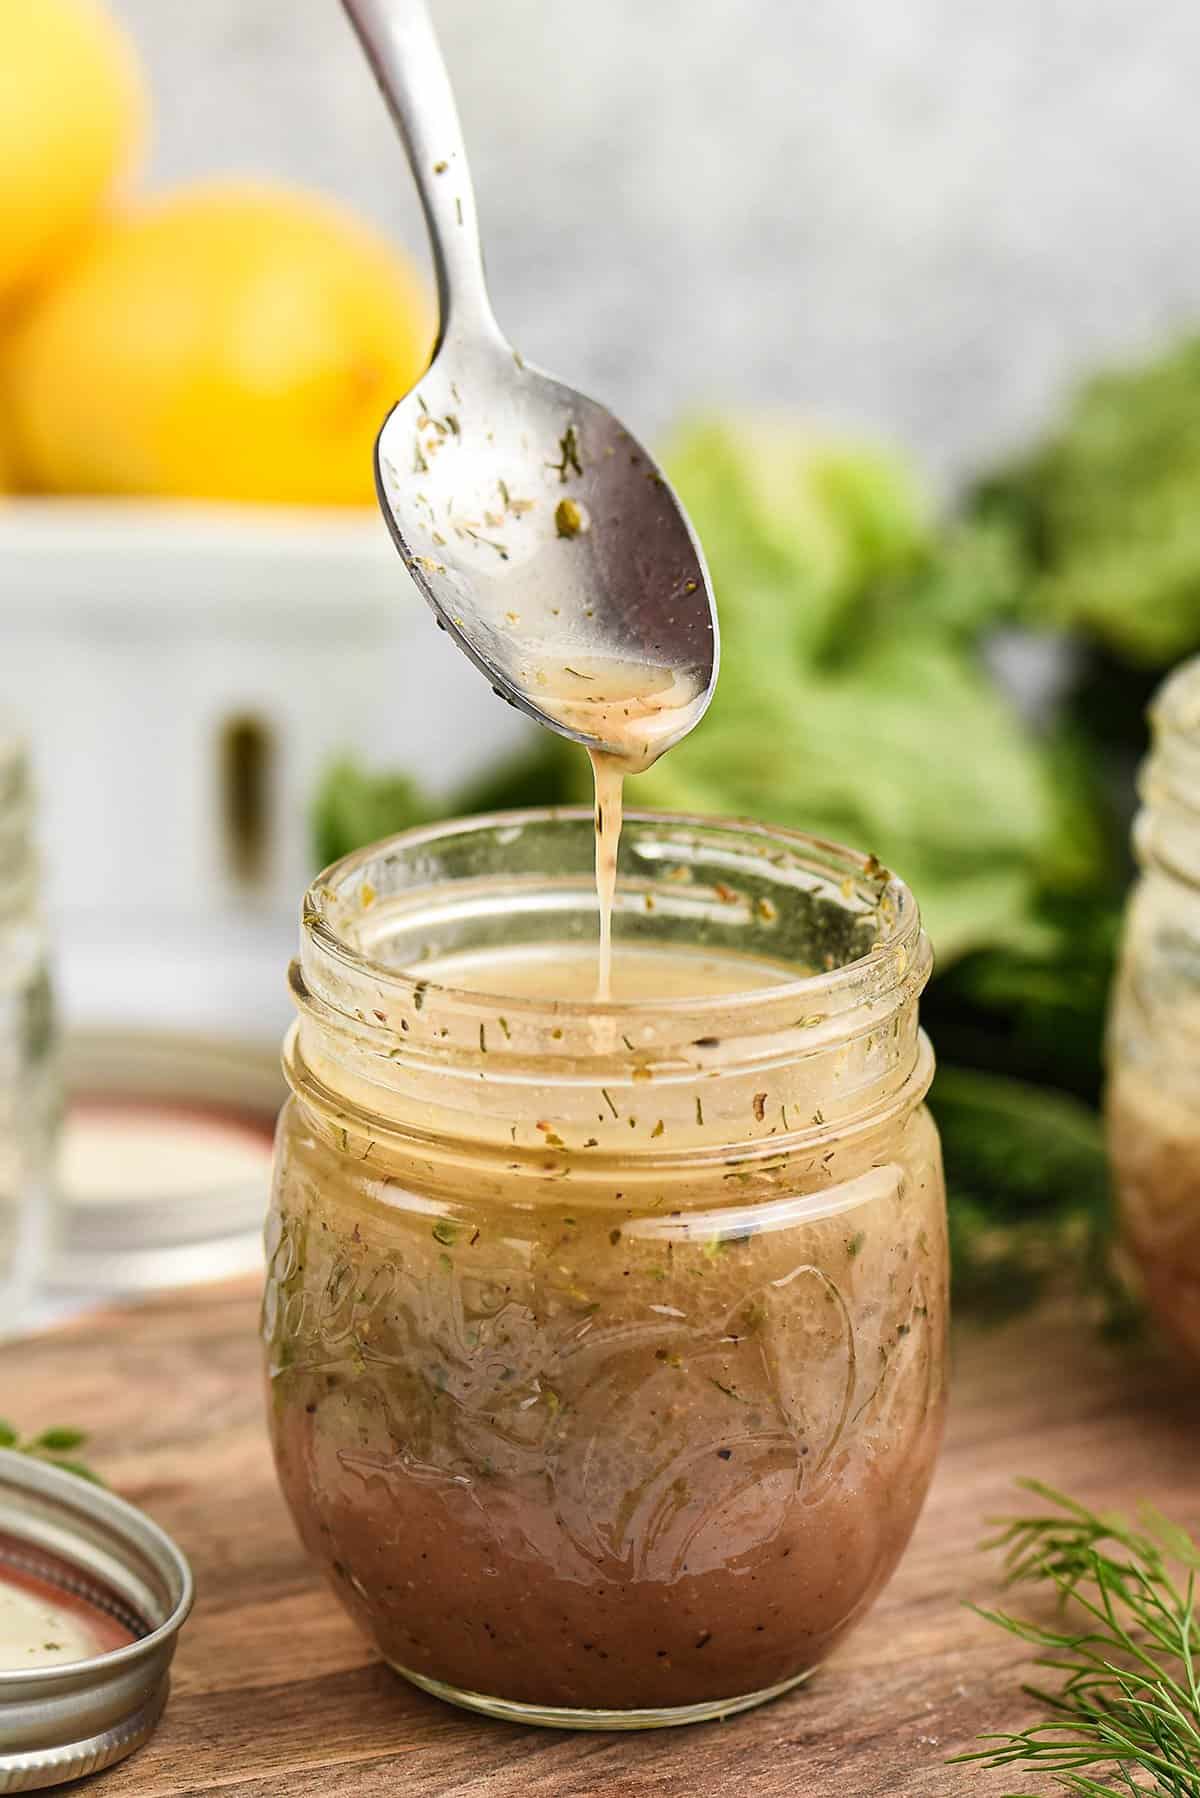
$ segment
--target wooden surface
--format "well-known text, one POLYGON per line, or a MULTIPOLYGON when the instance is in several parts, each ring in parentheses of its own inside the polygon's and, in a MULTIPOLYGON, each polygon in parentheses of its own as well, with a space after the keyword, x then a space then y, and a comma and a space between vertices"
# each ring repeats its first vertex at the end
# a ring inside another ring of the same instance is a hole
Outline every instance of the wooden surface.
POLYGON ((1062 1314, 985 1333, 960 1329, 949 1438, 926 1513, 899 1573, 868 1619, 807 1688, 730 1722, 633 1736, 568 1734, 516 1728, 463 1714, 413 1690, 377 1662, 303 1558, 276 1490, 263 1429, 254 1292, 244 1284, 132 1306, 0 1351, 0 1410, 30 1430, 53 1423, 88 1427, 90 1457, 118 1492, 145 1508, 175 1535, 195 1567, 199 1601, 180 1642, 172 1701, 154 1740, 124 1766, 102 1776, 104 1797, 347 1798, 422 1797, 621 1798, 813 1798, 903 1798, 968 1792, 986 1798, 1029 1782, 944 1765, 981 1730, 1015 1727, 1028 1711, 1018 1689, 1025 1658, 1019 1644, 970 1615, 961 1601, 994 1597, 994 1564, 975 1548, 986 1516, 1012 1508, 1011 1477, 1026 1472, 1065 1486, 1094 1506, 1132 1508, 1145 1495, 1195 1528, 1200 1522, 1200 1394, 1151 1351, 1112 1350, 1062 1314))

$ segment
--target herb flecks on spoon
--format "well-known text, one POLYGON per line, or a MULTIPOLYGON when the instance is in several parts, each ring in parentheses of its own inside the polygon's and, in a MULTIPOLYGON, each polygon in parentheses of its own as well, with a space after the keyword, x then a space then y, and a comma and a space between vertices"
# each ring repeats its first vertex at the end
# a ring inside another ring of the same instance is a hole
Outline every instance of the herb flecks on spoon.
POLYGON ((1035 1665, 1058 1677, 1048 1688, 1028 1684, 1026 1692, 1053 1713, 1050 1719, 1017 1732, 984 1736, 985 1747, 955 1759, 1018 1767, 1051 1777, 1059 1789, 1093 1798, 1126 1798, 1144 1792, 1171 1798, 1200 1798, 1200 1624, 1195 1607, 1200 1548, 1186 1530, 1148 1507, 1141 1513, 1137 1530, 1119 1516, 1101 1516, 1038 1481, 1019 1482, 1052 1509, 1006 1520, 988 1546, 1003 1550, 1008 1585, 1035 1585, 1058 1596, 1059 1610, 1052 1624, 976 1607, 978 1614, 1038 1649, 1035 1665))

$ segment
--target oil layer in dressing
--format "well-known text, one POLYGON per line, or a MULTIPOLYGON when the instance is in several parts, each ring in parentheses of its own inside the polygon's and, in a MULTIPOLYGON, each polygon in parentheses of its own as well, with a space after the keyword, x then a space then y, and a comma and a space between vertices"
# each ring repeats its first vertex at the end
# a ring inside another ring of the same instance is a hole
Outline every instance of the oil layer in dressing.
MULTIPOLYGON (((795 976, 797 969, 738 953, 715 954, 675 944, 625 945, 618 947, 612 960, 610 994, 617 1003, 718 998, 771 987, 795 976)), ((515 948, 490 947, 422 962, 421 975, 438 984, 487 996, 534 1000, 546 998, 548 973, 552 973, 554 999, 566 1003, 581 1003, 594 997, 596 977, 595 957, 587 946, 564 943, 541 943, 515 948)))
POLYGON ((570 663, 538 668, 534 676, 543 710, 561 723, 604 746, 589 750, 595 783, 596 875, 599 922, 599 952, 595 996, 603 1002, 611 998, 612 922, 625 776, 642 772, 692 727, 705 703, 704 687, 694 672, 631 662, 580 656, 570 663))

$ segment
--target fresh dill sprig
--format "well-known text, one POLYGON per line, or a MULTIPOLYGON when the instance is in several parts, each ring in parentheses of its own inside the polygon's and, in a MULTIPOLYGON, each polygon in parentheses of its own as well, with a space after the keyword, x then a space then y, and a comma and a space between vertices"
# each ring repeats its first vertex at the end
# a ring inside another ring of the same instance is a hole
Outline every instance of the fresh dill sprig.
MULTIPOLYGON (((1053 1713, 1051 1719, 1018 1732, 980 1737, 989 1746, 954 1759, 1021 1768, 1050 1776, 1057 1788, 1089 1798, 1128 1798, 1150 1793, 1160 1798, 1200 1798, 1200 1621, 1195 1610, 1200 1548, 1187 1531, 1147 1507, 1136 1530, 1119 1516, 1101 1516, 1038 1481, 1024 1480, 1019 1484, 1055 1508, 1053 1512, 1007 1519, 986 1546, 1004 1551, 1007 1585, 1037 1584, 1058 1594, 1057 1627, 974 1606, 979 1615, 1040 1650, 1034 1663, 1059 1677, 1052 1690, 1028 1684, 1023 1690, 1053 1713)), ((1034 1798, 1030 1793, 1012 1793, 1008 1798, 1034 1798)))
POLYGON ((100 1476, 85 1463, 74 1457, 76 1451, 87 1442, 86 1433, 72 1427, 51 1427, 31 1436, 24 1436, 8 1421, 0 1419, 0 1446, 48 1462, 95 1484, 105 1484, 100 1476))

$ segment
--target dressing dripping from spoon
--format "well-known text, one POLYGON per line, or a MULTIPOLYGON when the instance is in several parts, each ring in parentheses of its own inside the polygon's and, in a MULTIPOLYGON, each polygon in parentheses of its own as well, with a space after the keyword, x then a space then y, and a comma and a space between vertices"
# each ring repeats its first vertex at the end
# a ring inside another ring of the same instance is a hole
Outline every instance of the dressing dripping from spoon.
POLYGON ((719 657, 716 612, 705 560, 682 506, 653 457, 604 406, 530 365, 502 336, 488 298, 470 173, 453 93, 424 0, 343 0, 405 145, 430 232, 439 297, 439 330, 432 363, 416 389, 397 403, 383 424, 374 455, 381 508, 406 566, 443 626, 502 698, 587 748, 595 768, 601 1000, 611 993, 612 906, 624 776, 644 769, 696 724, 713 692, 719 657))
POLYGON ((603 1003, 611 998, 612 925, 626 777, 647 770, 665 749, 686 733, 707 702, 707 692, 684 671, 641 663, 582 656, 569 663, 536 668, 532 675, 546 716, 570 731, 591 740, 587 749, 594 777, 596 846, 595 860, 599 923, 597 999, 603 1003))

